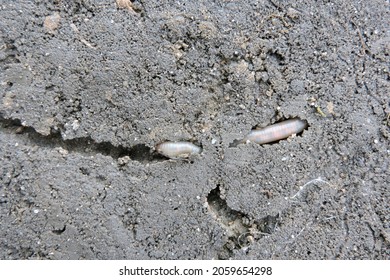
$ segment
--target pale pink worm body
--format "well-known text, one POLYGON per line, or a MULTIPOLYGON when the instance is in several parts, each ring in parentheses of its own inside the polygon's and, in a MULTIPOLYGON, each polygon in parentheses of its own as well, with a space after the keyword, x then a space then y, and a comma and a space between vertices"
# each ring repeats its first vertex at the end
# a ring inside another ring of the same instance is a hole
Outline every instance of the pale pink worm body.
POLYGON ((251 142, 259 144, 263 144, 272 142, 287 138, 293 134, 297 134, 303 131, 309 124, 305 121, 301 120, 297 118, 294 118, 271 125, 264 128, 252 130, 242 141, 242 143, 251 142))
POLYGON ((187 158, 192 155, 195 154, 200 154, 202 150, 200 147, 190 142, 181 141, 177 142, 176 142, 169 141, 158 144, 156 147, 156 151, 161 154, 169 158, 175 159, 176 158, 187 158))

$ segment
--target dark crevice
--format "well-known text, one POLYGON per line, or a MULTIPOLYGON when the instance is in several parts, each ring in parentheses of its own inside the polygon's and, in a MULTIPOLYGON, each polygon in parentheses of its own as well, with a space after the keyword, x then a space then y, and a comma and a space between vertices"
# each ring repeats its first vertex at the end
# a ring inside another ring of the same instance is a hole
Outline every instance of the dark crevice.
MULTIPOLYGON (((128 156, 132 160, 143 162, 152 162, 168 160, 155 152, 154 149, 143 144, 138 144, 131 147, 115 146, 109 142, 101 142, 99 143, 95 141, 90 137, 85 137, 66 140, 63 139, 60 132, 53 129, 50 134, 46 136, 39 133, 32 127, 24 126, 22 125, 20 120, 16 119, 9 119, 3 118, 0 114, 0 128, 14 134, 21 134, 20 136, 26 136, 27 140, 32 142, 32 143, 41 147, 52 148, 56 148, 60 147, 68 152, 76 152, 90 156, 91 155, 100 154, 112 157, 114 160, 128 156)), ((87 173, 85 169, 80 170, 83 174, 87 173)))
POLYGON ((64 225, 63 228, 55 230, 52 230, 52 234, 53 233, 57 235, 61 235, 66 229, 66 225, 64 225))
POLYGON ((234 250, 249 248, 252 243, 257 240, 273 233, 279 218, 278 215, 274 216, 267 216, 259 220, 249 216, 244 213, 231 209, 226 202, 221 196, 221 190, 219 185, 215 189, 211 190, 208 196, 207 195, 208 208, 213 217, 226 232, 227 240, 223 247, 221 249, 218 255, 218 259, 228 259, 232 257, 234 253, 234 250))
POLYGON ((126 154, 122 154, 122 156, 128 156, 133 160, 139 161, 140 162, 161 161, 168 160, 168 159, 161 155, 154 152, 153 153, 153 149, 146 145, 142 144, 137 144, 128 149, 127 148, 126 154))
POLYGON ((273 62, 275 64, 281 66, 285 64, 285 60, 284 56, 276 51, 268 51, 267 53, 269 60, 273 62))

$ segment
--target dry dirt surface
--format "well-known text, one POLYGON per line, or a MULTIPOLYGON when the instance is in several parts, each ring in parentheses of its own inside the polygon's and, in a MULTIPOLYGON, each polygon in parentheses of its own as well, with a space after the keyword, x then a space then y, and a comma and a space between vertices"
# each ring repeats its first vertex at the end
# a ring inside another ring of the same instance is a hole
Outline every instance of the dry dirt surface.
POLYGON ((389 89, 390 17, 388 0, 362 1, 308 1, 252 0, 248 1, 74 0, 0 0, 0 259, 390 259, 390 98, 389 89), (263 145, 237 142, 254 129, 292 118, 306 120, 309 126, 302 132, 287 139, 263 145), (201 147, 203 153, 184 159, 169 159, 157 153, 154 146, 165 141, 189 141, 201 147))

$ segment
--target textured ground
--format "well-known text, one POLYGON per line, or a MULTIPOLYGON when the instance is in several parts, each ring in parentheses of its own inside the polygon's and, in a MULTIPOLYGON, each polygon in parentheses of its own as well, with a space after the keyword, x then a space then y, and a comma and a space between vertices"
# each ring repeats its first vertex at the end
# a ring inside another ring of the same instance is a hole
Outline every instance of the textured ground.
POLYGON ((388 1, 282 1, 275 0, 231 1, 92 0, 16 1, 0 0, 0 259, 358 259, 390 259, 390 109, 389 86, 390 22, 388 1), (299 136, 268 145, 244 144, 235 147, 231 144, 257 126, 264 126, 293 117, 307 120, 310 126, 299 136), (166 140, 188 140, 203 146, 203 153, 188 160, 169 160, 153 152, 154 145, 166 140))

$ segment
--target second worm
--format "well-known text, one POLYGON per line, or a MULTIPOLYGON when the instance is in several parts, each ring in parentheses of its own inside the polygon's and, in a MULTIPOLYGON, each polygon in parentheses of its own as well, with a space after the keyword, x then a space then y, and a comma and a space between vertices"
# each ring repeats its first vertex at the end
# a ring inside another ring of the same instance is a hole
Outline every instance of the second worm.
POLYGON ((242 143, 253 142, 259 144, 271 143, 272 142, 287 138, 292 135, 302 132, 309 124, 305 121, 296 118, 284 121, 268 126, 264 128, 252 130, 242 141, 242 143))

